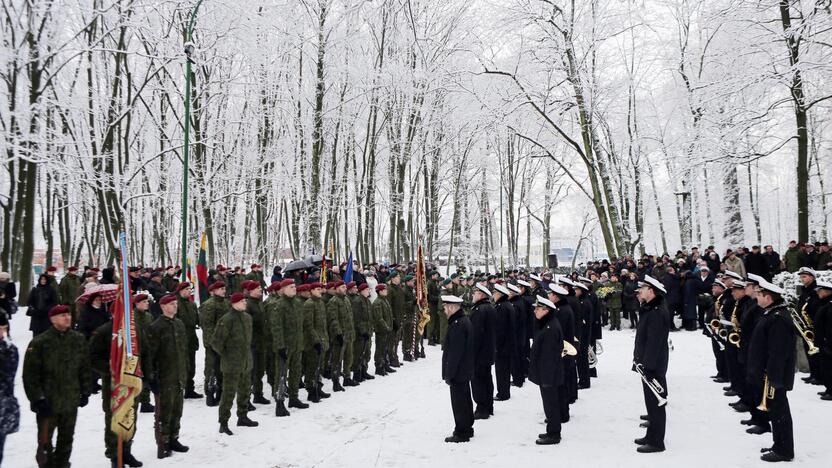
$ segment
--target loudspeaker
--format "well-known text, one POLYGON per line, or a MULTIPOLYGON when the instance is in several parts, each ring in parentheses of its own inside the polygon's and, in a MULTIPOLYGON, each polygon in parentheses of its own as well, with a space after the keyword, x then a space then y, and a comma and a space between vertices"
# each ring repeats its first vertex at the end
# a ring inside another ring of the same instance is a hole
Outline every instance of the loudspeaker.
POLYGON ((558 259, 556 254, 548 254, 548 268, 558 268, 558 259))

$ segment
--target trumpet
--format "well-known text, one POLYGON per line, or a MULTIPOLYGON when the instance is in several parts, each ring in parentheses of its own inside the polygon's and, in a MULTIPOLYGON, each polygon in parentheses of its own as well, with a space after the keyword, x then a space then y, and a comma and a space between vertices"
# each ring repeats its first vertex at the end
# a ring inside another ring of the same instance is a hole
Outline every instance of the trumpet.
POLYGON ((801 315, 793 309, 790 309, 791 318, 797 330, 803 338, 809 348, 807 352, 810 356, 816 354, 821 350, 814 344, 815 335, 812 329, 811 320, 807 317, 805 313, 801 315))
POLYGON ((578 353, 577 349, 570 343, 569 342, 564 340, 563 342, 563 346, 562 357, 569 356, 576 356, 578 353))
POLYGON ((666 405, 668 401, 665 397, 662 396, 665 390, 661 384, 656 379, 648 380, 644 372, 643 365, 639 363, 635 363, 634 367, 639 374, 640 374, 641 378, 657 399, 657 405, 660 407, 666 405))
POLYGON ((775 388, 770 386, 769 381, 767 375, 765 375, 764 381, 763 396, 760 405, 758 405, 757 409, 764 412, 768 412, 767 400, 774 398, 775 392, 775 388))

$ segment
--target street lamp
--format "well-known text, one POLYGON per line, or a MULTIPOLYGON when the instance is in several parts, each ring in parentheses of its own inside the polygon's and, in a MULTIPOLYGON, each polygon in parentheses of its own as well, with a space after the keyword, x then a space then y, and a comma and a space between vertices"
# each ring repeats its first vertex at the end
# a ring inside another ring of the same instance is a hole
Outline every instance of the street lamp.
POLYGON ((184 137, 183 160, 182 214, 181 221, 182 225, 181 246, 181 250, 182 280, 185 280, 187 268, 187 241, 188 207, 189 152, 190 116, 191 92, 191 66, 194 47, 192 40, 192 32, 197 12, 203 0, 198 0, 191 13, 186 34, 186 41, 184 45, 184 51, 186 56, 186 60, 184 110, 184 137))

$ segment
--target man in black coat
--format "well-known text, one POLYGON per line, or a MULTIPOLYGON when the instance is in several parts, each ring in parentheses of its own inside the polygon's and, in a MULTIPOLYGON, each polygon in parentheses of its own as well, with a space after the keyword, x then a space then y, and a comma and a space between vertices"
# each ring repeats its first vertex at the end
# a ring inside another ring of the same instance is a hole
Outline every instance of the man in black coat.
POLYGON ((761 459, 768 462, 789 461, 794 458, 794 448, 792 420, 787 396, 787 392, 793 389, 796 358, 796 335, 789 308, 782 297, 786 291, 764 280, 760 282, 756 303, 763 309, 762 317, 755 328, 748 353, 748 381, 753 382, 763 382, 762 404, 766 407, 772 424, 773 446, 762 455, 761 459))
POLYGON ((473 399, 476 404, 475 419, 488 419, 493 413, 493 403, 494 387, 492 377, 492 368, 495 356, 495 335, 494 324, 496 312, 490 301, 492 295, 488 288, 482 283, 477 283, 473 291, 473 304, 470 319, 472 325, 474 353, 474 371, 471 386, 473 399))
POLYGON ((515 322, 516 314, 512 305, 508 300, 509 292, 505 285, 499 283, 494 285, 495 317, 495 339, 496 357, 495 361, 496 391, 495 401, 504 401, 510 399, 511 362, 516 353, 515 322))
POLYGON ((832 401, 832 283, 818 281, 816 290, 819 298, 819 305, 816 313, 815 328, 815 339, 814 343, 820 350, 819 354, 821 367, 821 375, 825 387, 825 391, 821 396, 821 400, 828 401, 832 401))
POLYGON ((583 389, 590 388, 589 350, 592 345, 592 332, 591 321, 594 314, 589 296, 589 288, 583 284, 579 283, 575 283, 574 291, 582 312, 581 317, 583 321, 578 338, 579 342, 577 360, 578 388, 583 389))
POLYGON ((475 359, 473 329, 471 322, 464 314, 462 307, 463 300, 457 296, 443 295, 444 312, 448 319, 448 328, 443 346, 442 367, 442 378, 450 388, 451 403, 455 424, 453 435, 445 438, 445 442, 457 443, 469 441, 474 435, 473 425, 474 421, 473 406, 470 383, 474 373, 474 365, 475 359))
POLYGON ((769 281, 771 280, 770 268, 767 260, 762 253, 759 245, 754 245, 751 252, 747 254, 744 260, 746 270, 746 274, 755 274, 760 276, 769 281))
POLYGON ((637 291, 641 305, 640 314, 641 318, 637 327, 634 350, 634 366, 640 365, 644 371, 642 383, 647 413, 647 436, 635 440, 640 453, 661 452, 665 450, 664 440, 666 421, 665 406, 659 406, 658 399, 646 382, 658 382, 660 387, 659 396, 667 398, 667 386, 666 375, 669 358, 668 338, 669 332, 669 316, 666 309, 663 296, 666 292, 662 283, 647 275, 637 291))
MULTIPOLYGON (((573 311, 567 301, 568 291, 562 287, 554 283, 550 283, 548 298, 557 308, 556 317, 560 325, 565 341, 575 346, 575 319, 573 311)), ((574 357, 568 357, 563 359, 564 377, 563 382, 558 390, 558 394, 560 406, 559 411, 562 423, 567 423, 570 419, 570 412, 569 408, 570 402, 568 390, 567 379, 571 368, 573 373, 575 368, 575 361, 574 357)))
MULTIPOLYGON (((567 277, 563 276, 558 279, 560 285, 567 290, 568 294, 565 298, 572 312, 573 320, 573 328, 572 335, 568 335, 567 339, 575 348, 579 348, 584 326, 584 315, 581 304, 575 293, 576 284, 567 277)), ((580 355, 576 356, 572 356, 565 358, 568 364, 565 368, 565 374, 564 376, 568 400, 570 404, 575 402, 578 397, 578 373, 577 368, 580 355)))
POLYGON ((555 319, 557 307, 554 303, 542 297, 538 297, 534 312, 537 321, 537 325, 530 355, 529 380, 539 385, 546 421, 546 432, 542 433, 536 441, 536 445, 551 445, 558 444, 561 440, 561 425, 559 389, 563 384, 563 374, 562 354, 564 346, 563 335, 559 321, 555 319))
POLYGON ((746 282, 735 280, 733 286, 734 296, 737 300, 737 309, 742 311, 738 314, 741 318, 740 327, 740 344, 737 356, 737 372, 741 374, 743 384, 739 402, 730 404, 737 412, 750 412, 751 418, 741 421, 742 424, 751 426, 746 432, 753 434, 761 434, 770 431, 770 425, 767 414, 756 407, 761 401, 763 390, 763 382, 747 381, 748 352, 750 348, 754 330, 762 317, 762 310, 757 303, 757 287, 762 276, 751 274, 746 282), (744 285, 744 294, 739 292, 739 288, 744 285))
MULTIPOLYGON (((819 301, 816 289, 816 272, 811 268, 807 267, 803 267, 798 270, 799 279, 801 283, 800 294, 797 306, 797 313, 804 317, 808 317, 808 322, 815 322, 819 301)), ((820 371, 820 357, 818 354, 808 355, 808 345, 803 341, 804 348, 807 352, 810 375, 802 379, 809 384, 821 385, 822 381, 820 371)))
POLYGON ((507 286, 510 292, 509 302, 511 303, 515 313, 514 330, 514 335, 516 348, 514 356, 512 357, 510 369, 512 384, 517 387, 522 387, 525 381, 524 349, 528 344, 526 326, 528 322, 528 313, 526 307, 526 303, 519 285, 509 284, 507 286))

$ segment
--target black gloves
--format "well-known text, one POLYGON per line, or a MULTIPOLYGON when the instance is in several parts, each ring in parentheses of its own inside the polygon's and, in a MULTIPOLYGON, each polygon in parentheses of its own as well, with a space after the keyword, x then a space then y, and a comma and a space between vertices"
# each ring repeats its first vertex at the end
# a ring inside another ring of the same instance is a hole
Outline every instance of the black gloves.
POLYGON ((322 350, 322 345, 319 343, 315 343, 313 347, 314 347, 315 351, 319 354, 321 354, 322 350))
POLYGON ((370 334, 368 333, 362 333, 361 336, 365 341, 369 341, 370 339, 370 334))
POLYGON ((336 335, 335 339, 338 346, 343 346, 344 342, 344 338, 343 335, 336 335))
POLYGON ((85 394, 83 394, 80 396, 79 407, 86 407, 89 402, 89 395, 85 394))
POLYGON ((278 354, 279 356, 283 361, 287 361, 288 359, 288 352, 286 348, 282 348, 278 350, 278 354))
POLYGON ((52 409, 50 403, 44 398, 42 398, 32 403, 32 409, 38 416, 43 417, 50 417, 52 414, 52 409))

